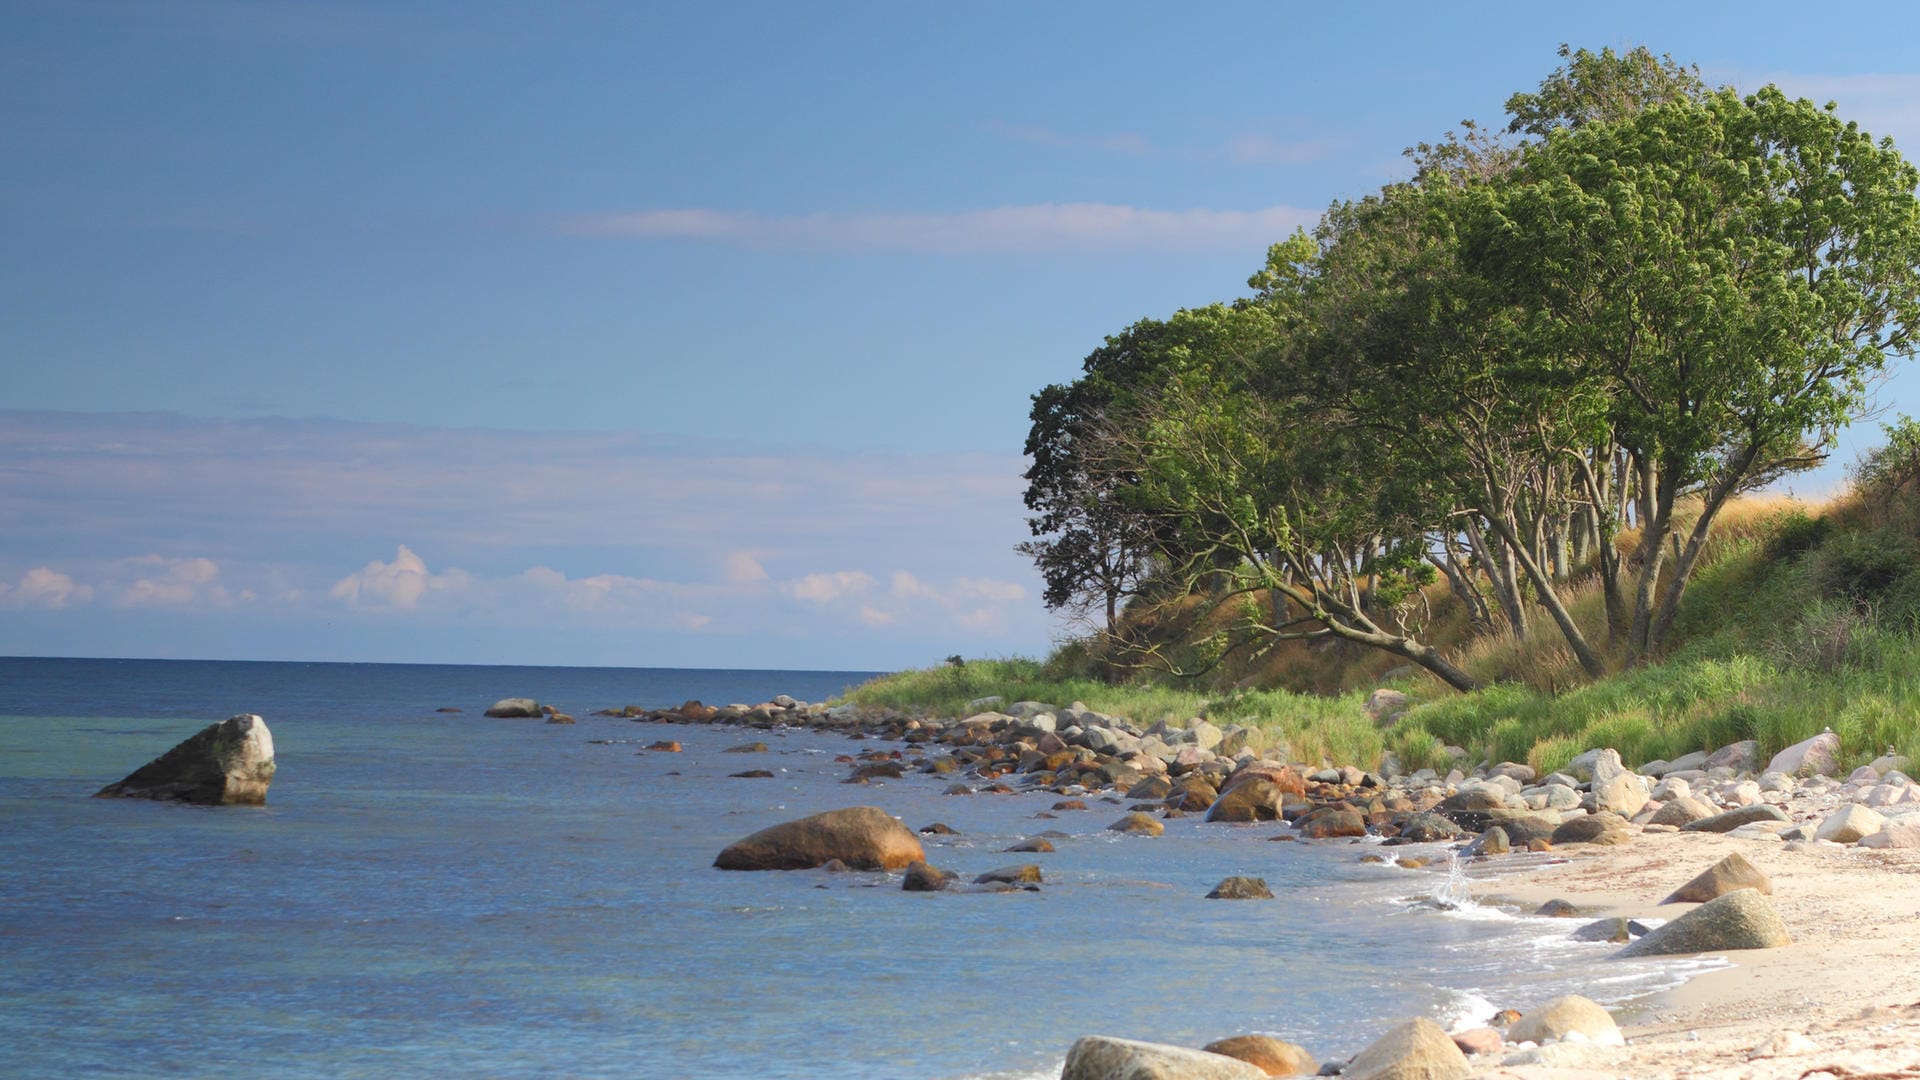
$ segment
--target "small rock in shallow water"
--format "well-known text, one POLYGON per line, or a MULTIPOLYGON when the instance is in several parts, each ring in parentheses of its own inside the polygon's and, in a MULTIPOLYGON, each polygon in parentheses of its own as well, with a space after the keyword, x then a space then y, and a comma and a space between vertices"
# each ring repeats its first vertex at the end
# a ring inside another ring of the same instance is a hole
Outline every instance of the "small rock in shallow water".
POLYGON ((1164 825, 1144 813, 1134 812, 1109 826, 1109 830, 1127 833, 1135 833, 1150 836, 1158 836, 1164 833, 1165 829, 1164 825))
POLYGON ((937 822, 923 827, 918 831, 923 834, 940 835, 957 835, 956 831, 946 824, 937 822))
POLYGON ((1580 913, 1580 909, 1571 903, 1563 899, 1555 898, 1544 903, 1534 912, 1535 916, 1562 918, 1577 917, 1580 913))
POLYGON ((951 884, 953 876, 922 861, 917 861, 909 864, 902 885, 902 890, 912 892, 934 892, 944 890, 951 884))
POLYGON ((1051 842, 1044 838, 1034 837, 1019 842, 1004 850, 1010 853, 1053 853, 1055 849, 1051 842))
POLYGON ((1264 879, 1256 877, 1233 876, 1222 880, 1205 898, 1212 899, 1272 899, 1273 895, 1264 879))

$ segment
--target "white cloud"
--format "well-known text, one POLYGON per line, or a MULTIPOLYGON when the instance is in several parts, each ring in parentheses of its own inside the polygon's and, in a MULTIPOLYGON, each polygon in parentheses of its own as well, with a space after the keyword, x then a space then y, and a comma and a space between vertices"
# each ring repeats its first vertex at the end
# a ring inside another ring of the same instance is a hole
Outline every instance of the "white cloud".
POLYGON ((94 598, 93 586, 78 583, 70 576, 43 565, 27 571, 14 586, 0 590, 0 601, 10 607, 21 608, 63 609, 71 605, 86 604, 94 598))
POLYGON ((1317 219, 1318 213, 1282 205, 1250 210, 1191 209, 1161 210, 1114 204, 1081 202, 1033 204, 954 212, 914 213, 867 212, 811 214, 779 217, 748 212, 698 208, 656 209, 582 217, 566 223, 566 230, 577 234, 648 239, 693 239, 764 248, 859 252, 906 251, 943 254, 1150 251, 1231 251, 1258 250, 1317 219))
POLYGON ((962 577, 955 580, 954 589, 955 595, 977 597, 1000 603, 1013 603, 1026 599, 1027 593, 1026 588, 1017 583, 991 579, 962 577))
POLYGON ((731 551, 724 556, 724 568, 727 581, 737 584, 749 584, 768 580, 770 576, 754 551, 731 551))
POLYGON ((1297 164, 1319 161, 1328 158, 1338 147, 1338 143, 1331 139, 1282 140, 1258 133, 1244 133, 1230 138, 1225 147, 1225 155, 1233 161, 1250 164, 1297 164))
MULTIPOLYGON (((203 606, 224 607, 230 605, 236 597, 219 581, 220 571, 218 564, 204 557, 171 559, 155 554, 132 560, 133 565, 154 568, 158 573, 149 572, 118 591, 115 602, 124 607, 182 607, 203 606)), ((242 598, 250 598, 249 591, 243 591, 242 598)))
POLYGON ((869 604, 861 604, 859 611, 859 617, 862 622, 870 626, 884 626, 894 622, 895 616, 891 613, 879 609, 869 604))
POLYGON ((903 598, 934 595, 933 588, 906 570, 896 570, 890 576, 890 591, 893 596, 903 598))
POLYGON ((402 543, 392 563, 373 560, 360 570, 341 579, 332 586, 329 595, 356 608, 396 610, 415 610, 424 596, 433 592, 464 590, 472 584, 471 575, 460 569, 451 569, 441 574, 433 574, 419 556, 402 543))
POLYGON ((863 571, 836 571, 810 574, 784 585, 783 589, 796 598, 817 603, 828 603, 848 594, 863 593, 875 586, 875 579, 863 571))

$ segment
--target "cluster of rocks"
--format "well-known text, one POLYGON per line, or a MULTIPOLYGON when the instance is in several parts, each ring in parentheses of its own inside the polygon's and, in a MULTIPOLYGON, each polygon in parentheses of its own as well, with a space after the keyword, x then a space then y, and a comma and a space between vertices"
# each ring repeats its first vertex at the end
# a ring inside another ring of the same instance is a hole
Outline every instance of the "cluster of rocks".
POLYGON ((1335 1075, 1354 1080, 1466 1080, 1493 1066, 1592 1064, 1592 1049, 1624 1045, 1617 1023, 1602 1006, 1573 994, 1550 1001, 1530 1014, 1502 1013, 1492 1026, 1449 1032, 1426 1018, 1415 1018, 1394 1026, 1349 1060, 1320 1064, 1303 1048, 1268 1035, 1243 1035, 1220 1040, 1198 1049, 1097 1035, 1079 1038, 1069 1051, 1060 1080, 1117 1080, 1121 1078, 1178 1077, 1200 1080, 1264 1080, 1268 1077, 1335 1075))
POLYGON ((548 724, 572 724, 576 722, 574 717, 557 709, 551 705, 543 704, 532 698, 515 697, 500 699, 486 709, 483 715, 493 718, 544 718, 548 724))

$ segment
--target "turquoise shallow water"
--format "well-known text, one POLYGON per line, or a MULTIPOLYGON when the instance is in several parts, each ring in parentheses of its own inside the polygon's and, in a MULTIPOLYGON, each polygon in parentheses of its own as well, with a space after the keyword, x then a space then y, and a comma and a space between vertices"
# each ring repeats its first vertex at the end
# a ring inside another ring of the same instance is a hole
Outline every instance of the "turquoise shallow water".
POLYGON ((1407 903, 1441 885, 1440 875, 1361 864, 1358 847, 1268 843, 1277 829, 1173 821, 1160 839, 1106 833, 1118 806, 1037 818, 1057 795, 947 796, 930 776, 852 787, 835 755, 885 745, 811 733, 654 726, 585 715, 609 705, 827 696, 859 674, 0 661, 0 683, 20 714, 0 718, 0 1075, 366 1076, 961 1077, 1054 1074, 1073 1038, 1092 1031, 1195 1044, 1228 1034, 1269 1030, 1328 1056, 1353 1052, 1389 1023, 1416 1013, 1448 1019, 1496 1004, 1525 1007, 1577 985, 1616 1002, 1674 980, 1677 968, 1605 962, 1606 948, 1567 943, 1566 924, 1471 911, 1462 918, 1407 903), (725 873, 710 866, 721 846, 753 830, 818 809, 879 805, 914 827, 943 820, 961 835, 927 839, 932 862, 970 875, 1015 862, 1040 862, 1047 880, 1040 893, 907 895, 884 874, 725 873), (86 797, 210 721, 238 711, 261 712, 273 730, 280 766, 266 808, 201 808, 86 797), (486 702, 527 693, 574 711, 575 726, 481 719, 486 702), (1278 899, 1232 903, 1201 899, 1223 875, 1263 875, 1278 899), (1062 832, 1051 855, 1004 854, 1014 840, 1046 829, 1062 832), (641 753, 657 737, 680 740, 683 754, 641 753), (751 738, 770 743, 766 755, 721 752, 751 738), (774 769, 774 780, 728 779, 744 768, 774 769))

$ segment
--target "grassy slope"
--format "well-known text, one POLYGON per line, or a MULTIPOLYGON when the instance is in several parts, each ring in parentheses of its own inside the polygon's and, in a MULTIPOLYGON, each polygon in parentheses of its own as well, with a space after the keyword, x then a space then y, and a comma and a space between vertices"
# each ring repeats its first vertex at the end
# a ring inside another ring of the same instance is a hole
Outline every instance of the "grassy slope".
MULTIPOLYGON (((1461 696, 1420 675, 1395 680, 1417 703, 1392 729, 1378 730, 1360 704, 1394 659, 1371 651, 1288 648, 1235 675, 1241 681, 1311 687, 1319 693, 1145 684, 1120 686, 1067 677, 1064 661, 980 661, 895 675, 854 690, 852 701, 958 716, 974 698, 997 694, 1008 700, 1074 701, 1144 721, 1205 715, 1220 721, 1257 722, 1284 736, 1296 757, 1373 767, 1388 748, 1411 767, 1444 762, 1443 745, 1464 746, 1472 755, 1556 768, 1587 747, 1612 746, 1634 765, 1753 737, 1770 753, 1830 726, 1839 734, 1849 764, 1863 763, 1892 747, 1920 759, 1920 554, 1912 529, 1846 500, 1813 512, 1776 498, 1731 506, 1690 590, 1670 654, 1661 662, 1587 683, 1551 624, 1544 619, 1525 637, 1469 641, 1448 596, 1434 594, 1435 639, 1491 687, 1461 696)), ((1575 591, 1573 609, 1594 641, 1605 637, 1599 597, 1592 588, 1575 591)))

